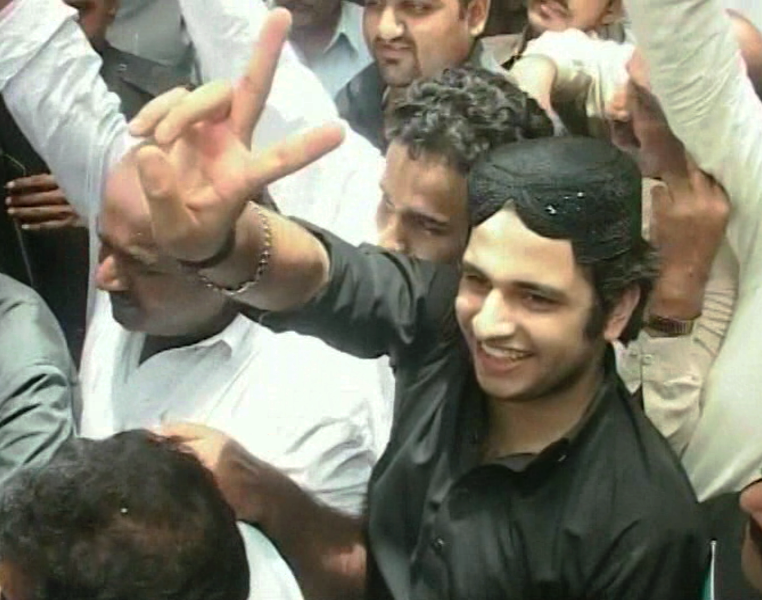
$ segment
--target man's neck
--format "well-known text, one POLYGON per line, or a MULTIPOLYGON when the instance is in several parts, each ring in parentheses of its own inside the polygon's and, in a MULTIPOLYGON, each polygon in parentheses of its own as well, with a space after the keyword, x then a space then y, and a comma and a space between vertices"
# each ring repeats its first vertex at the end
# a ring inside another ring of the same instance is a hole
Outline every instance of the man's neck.
POLYGON ((210 338, 218 334, 228 327, 238 314, 234 311, 225 311, 220 317, 212 322, 206 327, 201 328, 197 333, 183 336, 156 336, 146 335, 139 361, 141 365, 150 358, 155 355, 168 350, 190 346, 197 343, 210 338))
POLYGON ((290 38, 292 42, 301 52, 305 59, 308 63, 322 55, 328 48, 328 46, 334 36, 340 21, 342 12, 342 5, 339 4, 336 11, 331 15, 330 20, 317 27, 292 30, 290 38))
POLYGON ((583 416, 595 397, 604 377, 602 361, 599 357, 597 363, 602 367, 588 370, 571 386, 543 397, 513 402, 488 397, 488 410, 489 428, 484 450, 484 460, 490 460, 514 454, 537 454, 569 433, 583 416))

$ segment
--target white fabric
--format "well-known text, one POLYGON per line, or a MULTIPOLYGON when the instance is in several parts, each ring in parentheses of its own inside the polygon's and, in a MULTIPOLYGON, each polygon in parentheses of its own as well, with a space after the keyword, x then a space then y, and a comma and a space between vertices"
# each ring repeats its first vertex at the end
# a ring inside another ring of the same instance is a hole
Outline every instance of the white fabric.
MULTIPOLYGON (((277 335, 240 315, 217 336, 190 346, 163 351, 138 364, 145 336, 125 331, 111 318, 109 295, 99 291, 83 354, 81 374, 83 405, 81 435, 100 439, 121 431, 181 421, 202 423, 224 431, 256 456, 278 467, 322 502, 346 513, 361 514, 370 472, 387 442, 389 427, 386 402, 382 401, 376 362, 355 359, 331 349, 318 340, 291 334, 277 335)), ((302 598, 291 572, 266 537, 247 535, 247 552, 252 572, 252 600, 302 598)))
POLYGON ((200 422, 224 431, 241 443, 252 454, 278 467, 324 502, 342 511, 360 514, 370 471, 385 442, 375 410, 380 404, 380 389, 374 361, 363 361, 338 352, 318 340, 290 333, 277 334, 240 315, 222 333, 192 345, 163 351, 138 364, 146 335, 126 331, 112 319, 109 295, 99 291, 83 354, 81 373, 83 406, 81 434, 99 439, 124 430, 158 426, 163 421, 200 422))
POLYGON ((724 4, 726 8, 736 10, 743 14, 755 24, 757 28, 762 29, 762 2, 759 0, 724 0, 724 4))
POLYGON ((692 439, 683 456, 683 461, 700 499, 739 489, 758 478, 762 464, 762 439, 757 425, 762 419, 762 352, 759 345, 760 315, 762 311, 762 239, 760 232, 762 204, 762 107, 745 73, 728 17, 720 0, 630 0, 628 10, 638 43, 649 64, 651 83, 672 128, 702 169, 711 174, 725 187, 732 205, 727 237, 740 265, 738 298, 733 317, 722 347, 705 383, 702 415, 692 439))
POLYGON ((341 0, 341 15, 333 37, 322 52, 308 60, 295 48, 302 61, 314 72, 332 98, 357 74, 372 62, 372 57, 367 47, 363 34, 362 28, 363 8, 355 3, 348 0, 341 0))
POLYGON ((238 527, 241 534, 249 561, 250 579, 250 591, 249 600, 301 600, 303 596, 296 580, 286 563, 268 538, 257 529, 247 524, 239 523, 238 527))
MULTIPOLYGON (((116 96, 108 92, 99 75, 100 61, 74 20, 75 11, 58 0, 15 0, 3 13, 0 23, 0 91, 20 128, 57 177, 59 184, 79 213, 92 222, 98 209, 107 173, 137 141, 129 136, 116 96)), ((373 216, 381 195, 378 185, 384 164, 383 157, 365 139, 347 129, 347 140, 335 151, 314 164, 272 185, 270 192, 285 214, 294 214, 335 231, 353 243, 375 238, 373 216)), ((258 1, 222 0, 180 0, 183 18, 195 47, 203 81, 222 78, 233 79, 243 72, 267 11, 258 1)), ((281 58, 271 95, 254 137, 254 144, 264 147, 293 134, 339 119, 336 108, 314 75, 298 59, 289 46, 281 58)))
POLYGON ((107 39, 114 46, 123 51, 169 66, 176 66, 184 62, 191 52, 191 44, 183 23, 178 0, 120 0, 116 18, 107 32, 107 39))

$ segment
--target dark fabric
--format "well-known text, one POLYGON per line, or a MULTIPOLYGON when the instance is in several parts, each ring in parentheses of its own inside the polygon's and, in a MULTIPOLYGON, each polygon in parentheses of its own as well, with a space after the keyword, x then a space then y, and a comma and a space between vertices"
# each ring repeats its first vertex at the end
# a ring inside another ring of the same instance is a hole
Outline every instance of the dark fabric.
POLYGON ((130 120, 150 101, 163 93, 176 87, 186 87, 190 85, 189 73, 183 68, 174 68, 119 50, 112 46, 107 46, 102 53, 103 64, 101 70, 101 74, 108 88, 119 96, 123 114, 130 120))
MULTIPOLYGON (((77 361, 84 341, 88 271, 88 239, 86 230, 71 228, 53 231, 35 232, 23 232, 3 210, 0 225, 2 232, 0 239, 0 254, 9 257, 8 264, 3 260, 2 271, 33 287, 40 294, 56 316, 64 331, 71 352, 77 361)), ((6 105, 0 101, 0 150, 5 168, 0 183, 5 190, 5 184, 15 179, 49 172, 47 166, 28 142, 8 111, 6 105)))
POLYGON ((338 93, 335 99, 340 116, 347 121, 354 131, 364 137, 372 144, 385 153, 388 145, 384 133, 384 118, 383 95, 386 87, 376 63, 372 62, 345 85, 338 93))
POLYGON ((641 213, 642 177, 636 164, 628 155, 616 149, 608 142, 587 138, 567 137, 528 140, 520 144, 507 144, 486 155, 473 166, 468 176, 469 216, 472 226, 478 225, 496 213, 510 200, 520 218, 530 229, 544 237, 571 240, 577 261, 591 263, 612 258, 630 251, 641 237, 641 213), (579 160, 580 156, 586 157, 582 164, 579 160))
POLYGON ((65 340, 55 318, 39 296, 29 288, 4 275, 0 276, 0 491, 7 479, 20 468, 26 465, 47 463, 58 448, 74 434, 74 423, 80 407, 78 386, 75 370, 67 349, 65 340))
POLYGON ((395 421, 389 446, 374 470, 369 489, 370 597, 402 600, 453 599, 484 600, 697 600, 707 572, 709 544, 697 502, 681 467, 664 440, 634 405, 615 371, 611 351, 607 359, 605 381, 588 415, 572 435, 550 446, 536 458, 513 457, 487 464, 479 464, 480 446, 486 429, 485 400, 475 379, 469 355, 454 318, 454 302, 459 276, 456 268, 417 261, 372 247, 354 248, 314 228, 328 250, 331 262, 330 282, 318 298, 299 311, 283 314, 249 312, 251 317, 278 331, 290 329, 322 338, 338 348, 366 358, 389 353, 397 375, 395 421))
POLYGON ((756 591, 748 583, 742 571, 741 552, 746 527, 749 517, 739 508, 739 493, 730 493, 702 502, 702 509, 707 520, 711 537, 716 542, 715 551, 715 600, 762 600, 762 593, 756 591))

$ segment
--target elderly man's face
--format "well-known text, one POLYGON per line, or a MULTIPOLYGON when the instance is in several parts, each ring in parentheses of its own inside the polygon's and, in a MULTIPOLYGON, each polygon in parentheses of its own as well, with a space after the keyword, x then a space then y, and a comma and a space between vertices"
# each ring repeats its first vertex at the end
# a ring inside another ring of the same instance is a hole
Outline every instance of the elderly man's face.
POLYGON ((231 308, 225 297, 206 288, 194 277, 184 272, 176 262, 161 253, 154 243, 146 201, 139 183, 136 166, 127 159, 110 175, 98 226, 98 232, 101 243, 96 278, 98 288, 110 294, 113 318, 126 329, 160 337, 195 337, 214 330, 216 325, 226 319, 231 308))

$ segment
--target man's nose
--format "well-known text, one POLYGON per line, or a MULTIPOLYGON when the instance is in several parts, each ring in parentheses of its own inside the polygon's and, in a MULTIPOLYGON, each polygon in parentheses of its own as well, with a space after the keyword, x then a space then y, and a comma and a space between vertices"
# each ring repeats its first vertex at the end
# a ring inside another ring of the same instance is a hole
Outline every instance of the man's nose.
POLYGON ((514 335, 517 329, 517 320, 515 312, 511 306, 506 300, 500 290, 496 288, 490 290, 472 321, 473 333, 476 339, 482 341, 500 338, 509 338, 514 335))
POLYGON ((394 6, 387 4, 383 9, 381 13, 378 30, 378 34, 381 39, 385 41, 390 41, 400 37, 403 33, 404 29, 404 25, 399 19, 394 6))
POLYGON ((408 250, 408 245, 404 229, 400 219, 397 215, 393 214, 387 217, 384 223, 380 226, 378 234, 378 245, 383 248, 395 252, 406 253, 408 250))

